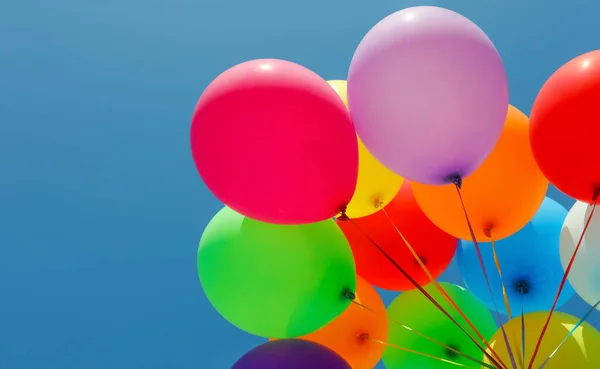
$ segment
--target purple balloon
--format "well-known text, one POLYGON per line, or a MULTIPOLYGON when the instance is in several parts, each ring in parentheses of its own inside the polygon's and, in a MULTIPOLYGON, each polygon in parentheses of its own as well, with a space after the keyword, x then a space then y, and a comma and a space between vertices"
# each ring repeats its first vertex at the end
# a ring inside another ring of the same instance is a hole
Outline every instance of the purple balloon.
POLYGON ((271 341, 257 347, 247 353, 235 363, 231 369, 352 369, 348 363, 336 353, 330 349, 314 342, 298 339, 287 339, 281 340, 271 341))
POLYGON ((348 102, 357 133, 370 152, 389 169, 409 180, 421 183, 439 185, 451 182, 456 177, 465 178, 481 164, 492 150, 501 134, 508 108, 508 87, 506 73, 500 55, 491 41, 480 28, 464 16, 443 8, 428 6, 421 6, 404 9, 388 16, 373 27, 363 39, 354 54, 348 76, 348 102))

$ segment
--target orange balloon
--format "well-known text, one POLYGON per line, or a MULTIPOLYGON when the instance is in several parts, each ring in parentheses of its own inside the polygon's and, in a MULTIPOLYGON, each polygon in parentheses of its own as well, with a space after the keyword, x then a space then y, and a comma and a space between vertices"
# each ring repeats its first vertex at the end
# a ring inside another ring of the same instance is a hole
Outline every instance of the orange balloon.
MULTIPOLYGON (((490 241, 490 235, 495 241, 513 235, 530 221, 542 203, 548 187, 548 182, 536 164, 529 141, 529 118, 513 106, 509 106, 507 116, 501 137, 493 150, 481 166, 472 174, 462 181, 462 195, 477 240, 490 241)), ((454 185, 435 186, 411 183, 414 195, 419 205, 432 222, 446 232, 460 239, 471 240, 469 230, 459 198, 454 185)))
POLYGON ((358 305, 353 303, 337 318, 326 326, 308 335, 301 338, 319 343, 332 349, 348 362, 353 369, 373 369, 382 356, 385 349, 385 345, 365 338, 367 337, 387 343, 388 331, 388 320, 385 306, 375 289, 359 276, 357 280, 356 297, 355 301, 372 310, 370 311, 358 305))

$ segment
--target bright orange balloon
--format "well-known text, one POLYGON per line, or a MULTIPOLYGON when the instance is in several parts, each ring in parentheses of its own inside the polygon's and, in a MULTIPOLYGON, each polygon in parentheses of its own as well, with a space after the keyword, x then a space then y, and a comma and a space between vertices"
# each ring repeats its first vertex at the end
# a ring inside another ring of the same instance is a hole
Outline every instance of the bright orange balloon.
MULTIPOLYGON (((472 174, 463 180, 462 193, 467 211, 477 239, 487 241, 491 240, 486 230, 490 230, 494 241, 513 235, 530 221, 540 206, 546 194, 548 182, 536 164, 529 141, 529 118, 513 106, 509 106, 507 116, 501 137, 492 152, 480 167, 472 174)), ((419 205, 432 222, 446 232, 460 239, 470 240, 471 238, 460 201, 454 185, 435 186, 411 183, 414 195, 419 205)))
POLYGON ((357 280, 356 297, 355 301, 372 310, 370 311, 353 303, 337 318, 326 326, 308 335, 301 338, 319 343, 332 349, 348 362, 353 369, 373 369, 382 356, 386 346, 382 344, 365 338, 367 337, 387 343, 388 333, 388 320, 385 306, 375 289, 359 276, 357 280))

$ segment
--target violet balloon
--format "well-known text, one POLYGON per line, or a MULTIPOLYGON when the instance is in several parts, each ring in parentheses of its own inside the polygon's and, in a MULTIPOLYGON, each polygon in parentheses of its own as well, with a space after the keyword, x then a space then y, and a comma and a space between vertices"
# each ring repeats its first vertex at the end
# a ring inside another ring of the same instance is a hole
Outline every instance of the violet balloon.
POLYGON ((247 353, 235 363, 231 369, 351 369, 350 365, 336 353, 330 349, 314 342, 298 339, 281 340, 271 341, 255 348, 247 353))
POLYGON ((500 136, 508 108, 508 87, 505 69, 498 51, 484 32, 467 18, 450 10, 429 6, 420 6, 401 10, 387 17, 374 26, 362 40, 353 57, 348 76, 348 97, 351 114, 357 133, 365 145, 376 158, 391 170, 411 181, 428 184, 439 185, 448 183, 457 177, 465 178, 481 164, 492 150, 500 136))

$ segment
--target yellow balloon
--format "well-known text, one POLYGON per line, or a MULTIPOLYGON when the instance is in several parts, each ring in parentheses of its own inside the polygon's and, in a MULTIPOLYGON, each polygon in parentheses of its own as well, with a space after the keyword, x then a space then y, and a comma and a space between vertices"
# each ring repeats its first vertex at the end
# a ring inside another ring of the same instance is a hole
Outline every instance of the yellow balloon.
MULTIPOLYGON (((567 340, 548 362, 543 369, 600 369, 600 333, 588 323, 583 323, 567 340)), ((534 362, 533 368, 539 368, 578 322, 579 318, 560 312, 554 312, 549 324, 534 362)), ((525 315, 525 368, 527 368, 549 312, 533 312, 525 315)), ((521 368, 522 354, 521 316, 509 320, 504 327, 518 367, 521 368)), ((504 363, 510 367, 510 360, 502 332, 500 328, 494 335, 489 343, 492 348, 500 357, 504 363)), ((486 357, 484 362, 489 363, 486 357)))
MULTIPOLYGON (((370 154, 359 138, 358 140, 359 162, 358 178, 355 192, 346 210, 347 215, 351 218, 355 218, 364 217, 372 214, 389 204, 399 191, 404 179, 388 169, 370 154)), ((338 94, 347 107, 347 83, 343 80, 333 80, 328 82, 338 94)))

